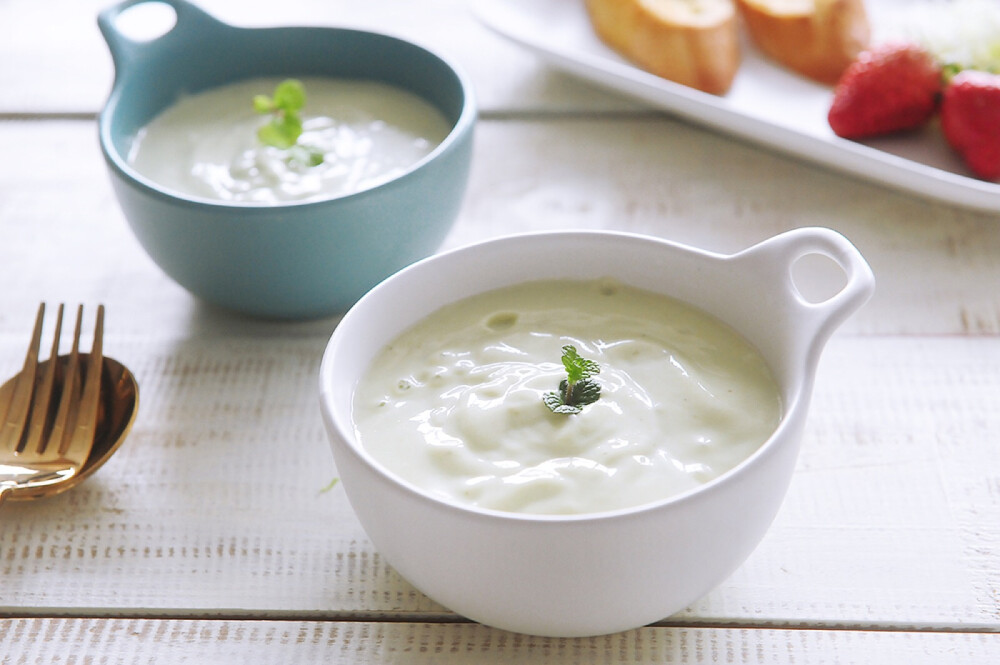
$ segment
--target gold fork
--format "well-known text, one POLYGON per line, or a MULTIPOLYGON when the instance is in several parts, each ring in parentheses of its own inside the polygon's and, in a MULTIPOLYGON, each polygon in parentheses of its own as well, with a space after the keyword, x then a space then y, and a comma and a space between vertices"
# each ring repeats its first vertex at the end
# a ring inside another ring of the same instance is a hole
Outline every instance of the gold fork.
POLYGON ((63 363, 58 355, 63 316, 63 305, 59 305, 50 357, 46 364, 38 361, 45 310, 44 302, 38 310, 30 346, 21 372, 16 379, 14 387, 0 403, 0 504, 11 490, 23 487, 37 487, 62 482, 78 473, 86 461, 94 442, 98 413, 103 352, 103 332, 104 306, 98 306, 92 349, 85 364, 81 363, 79 347, 83 313, 82 304, 78 309, 70 355, 63 363))

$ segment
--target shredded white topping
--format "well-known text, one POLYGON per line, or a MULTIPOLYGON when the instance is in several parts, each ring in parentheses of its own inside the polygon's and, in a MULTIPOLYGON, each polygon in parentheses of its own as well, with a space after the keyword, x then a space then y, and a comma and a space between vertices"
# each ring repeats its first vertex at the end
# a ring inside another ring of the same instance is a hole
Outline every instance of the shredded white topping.
POLYGON ((885 38, 901 38, 916 41, 925 47, 943 64, 958 64, 965 68, 979 69, 1000 72, 1000 0, 926 0, 921 2, 907 3, 905 11, 886 30, 885 38))

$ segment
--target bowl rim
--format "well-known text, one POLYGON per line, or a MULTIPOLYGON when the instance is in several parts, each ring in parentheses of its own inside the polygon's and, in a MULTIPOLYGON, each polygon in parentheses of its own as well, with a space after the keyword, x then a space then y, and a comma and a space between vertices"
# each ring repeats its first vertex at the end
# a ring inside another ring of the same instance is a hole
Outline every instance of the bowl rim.
MULTIPOLYGON (((325 34, 331 37, 348 34, 392 41, 419 49, 431 56, 455 76, 463 97, 461 111, 445 138, 429 153, 396 176, 363 189, 311 198, 273 203, 249 201, 227 201, 191 195, 168 188, 138 172, 114 146, 111 129, 112 122, 122 102, 120 72, 116 72, 114 84, 97 118, 99 142, 100 148, 106 162, 119 177, 140 189, 147 195, 170 203, 213 210, 245 213, 249 211, 262 210, 311 208, 346 200, 376 195, 379 191, 411 178, 445 153, 454 150, 456 145, 474 130, 478 114, 477 102, 474 87, 468 75, 460 65, 449 56, 419 41, 382 31, 342 26, 241 27, 216 20, 226 32, 258 35, 301 30, 325 34)), ((229 84, 252 79, 252 75, 232 79, 205 90, 216 89, 229 84)), ((334 75, 314 74, 310 77, 336 79, 334 75)), ((435 105, 433 100, 422 97, 428 103, 435 105)), ((289 72, 288 77, 296 76, 289 72)))
MULTIPOLYGON (((350 423, 343 423, 332 406, 333 356, 343 352, 345 329, 351 326, 357 311, 379 297, 384 287, 407 279, 412 272, 428 269, 428 265, 452 260, 454 256, 477 251, 483 246, 514 243, 541 237, 566 237, 618 238, 633 242, 650 242, 701 257, 710 261, 724 261, 735 255, 724 255, 646 234, 601 229, 593 230, 578 229, 524 232, 490 239, 438 253, 416 262, 388 277, 370 290, 343 315, 324 349, 319 374, 319 398, 322 414, 328 428, 335 431, 334 447, 344 451, 383 480, 406 494, 411 499, 427 503, 446 511, 453 511, 468 517, 533 525, 578 524, 637 518, 662 510, 706 500, 722 486, 735 483, 762 463, 764 458, 774 455, 780 442, 794 436, 808 402, 814 371, 807 363, 803 363, 804 374, 795 386, 783 385, 775 375, 781 398, 781 412, 778 424, 769 436, 749 455, 732 468, 709 481, 695 487, 648 502, 616 509, 572 514, 546 514, 505 511, 466 504, 431 494, 416 484, 396 474, 379 462, 357 441, 350 423)), ((481 293, 477 291, 452 302, 481 293)), ((765 360, 773 376, 775 369, 765 360)), ((354 481, 340 479, 348 486, 354 481)))

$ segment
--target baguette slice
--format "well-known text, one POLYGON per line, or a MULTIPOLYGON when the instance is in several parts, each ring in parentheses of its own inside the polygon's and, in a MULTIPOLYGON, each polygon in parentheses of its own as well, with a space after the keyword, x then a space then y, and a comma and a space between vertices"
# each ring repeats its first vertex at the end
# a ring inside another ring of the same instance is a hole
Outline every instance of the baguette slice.
POLYGON ((669 80, 713 94, 722 94, 728 90, 739 67, 740 59, 736 10, 732 0, 586 0, 587 10, 596 33, 609 46, 645 70, 669 80))
POLYGON ((846 68, 869 43, 870 27, 863 0, 736 0, 740 12, 752 40, 763 53, 779 63, 811 79, 828 84, 835 84, 846 68))

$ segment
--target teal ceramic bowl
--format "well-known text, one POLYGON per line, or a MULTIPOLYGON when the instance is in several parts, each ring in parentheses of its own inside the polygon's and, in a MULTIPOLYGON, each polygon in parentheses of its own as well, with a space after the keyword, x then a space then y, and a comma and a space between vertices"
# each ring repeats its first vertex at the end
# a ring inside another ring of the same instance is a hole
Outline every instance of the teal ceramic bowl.
POLYGON ((115 65, 115 82, 98 122, 100 143, 120 206, 140 244, 165 273, 197 297, 223 307, 256 316, 287 319, 317 318, 342 313, 380 280, 438 249, 454 222, 463 198, 471 159, 476 110, 470 82, 448 60, 422 46, 387 35, 350 29, 311 27, 243 28, 227 25, 183 0, 154 0, 171 8, 176 15, 171 29, 150 40, 133 39, 120 29, 119 19, 126 10, 149 0, 130 0, 102 11, 97 19, 115 65), (139 174, 126 160, 132 140, 143 126, 182 96, 245 79, 265 77, 325 76, 379 81, 415 93, 439 109, 453 126, 449 134, 437 148, 406 172, 392 180, 363 191, 302 203, 260 204, 219 202, 176 194, 139 174))

